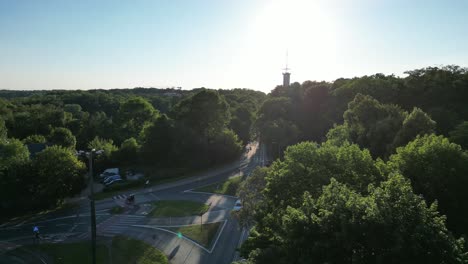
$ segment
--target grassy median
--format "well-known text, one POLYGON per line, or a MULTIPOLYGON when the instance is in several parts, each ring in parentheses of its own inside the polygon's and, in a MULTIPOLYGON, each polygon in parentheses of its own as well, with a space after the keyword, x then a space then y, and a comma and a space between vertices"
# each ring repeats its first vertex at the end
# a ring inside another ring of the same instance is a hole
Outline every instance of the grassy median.
POLYGON ((180 232, 184 236, 196 241, 202 245, 207 248, 211 245, 212 241, 215 237, 220 226, 222 222, 203 224, 202 228, 198 225, 193 225, 174 228, 169 229, 177 233, 180 232))
MULTIPOLYGON (((123 236, 117 236, 112 239, 110 247, 102 243, 97 243, 96 254, 96 263, 109 264, 147 263, 158 264, 168 264, 167 257, 160 251, 148 244, 142 241, 128 238, 123 236), (112 263, 110 263, 110 253, 112 254, 112 263)), ((5 254, 10 254, 14 256, 20 256, 26 252, 39 252, 48 256, 52 260, 54 264, 74 264, 91 263, 91 255, 90 244, 87 240, 86 242, 80 242, 56 244, 50 244, 30 245, 19 248, 5 254)))
POLYGON ((228 179, 228 180, 221 182, 194 189, 194 191, 203 192, 213 193, 227 195, 235 196, 238 189, 242 180, 242 176, 236 176, 234 177, 228 179))
POLYGON ((202 212, 206 212, 210 207, 204 203, 186 200, 165 200, 163 201, 158 201, 154 203, 155 208, 149 213, 149 216, 154 217, 180 217, 198 215, 202 212))

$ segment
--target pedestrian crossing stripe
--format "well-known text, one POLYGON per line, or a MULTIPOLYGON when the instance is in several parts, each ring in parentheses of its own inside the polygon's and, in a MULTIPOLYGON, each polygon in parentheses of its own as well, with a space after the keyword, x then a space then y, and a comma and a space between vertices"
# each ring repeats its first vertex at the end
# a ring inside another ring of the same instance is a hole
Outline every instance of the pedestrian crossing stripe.
POLYGON ((116 200, 126 199, 127 197, 127 195, 115 195, 117 196, 112 196, 114 197, 111 199, 116 200))

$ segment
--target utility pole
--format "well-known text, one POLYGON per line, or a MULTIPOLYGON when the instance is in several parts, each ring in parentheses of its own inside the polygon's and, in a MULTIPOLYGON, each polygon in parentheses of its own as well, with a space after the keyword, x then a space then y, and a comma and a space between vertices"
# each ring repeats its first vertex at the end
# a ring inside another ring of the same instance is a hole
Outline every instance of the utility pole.
POLYGON ((92 164, 93 162, 93 155, 94 149, 92 149, 89 153, 89 176, 90 180, 89 184, 90 186, 90 195, 89 200, 90 198, 91 222, 91 240, 92 260, 92 264, 96 264, 96 226, 95 205, 94 196, 93 183, 94 185, 93 168, 92 164))

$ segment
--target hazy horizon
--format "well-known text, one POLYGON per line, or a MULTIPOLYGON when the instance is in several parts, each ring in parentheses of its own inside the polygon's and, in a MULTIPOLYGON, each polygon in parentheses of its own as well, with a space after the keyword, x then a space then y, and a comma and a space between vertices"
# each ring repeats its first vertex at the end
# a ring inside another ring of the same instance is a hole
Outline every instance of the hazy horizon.
POLYGON ((181 87, 185 90, 202 87, 217 89, 247 88, 267 92, 283 82, 281 73, 286 63, 286 50, 289 54, 288 64, 291 69, 291 82, 311 80, 332 81, 338 78, 350 78, 379 73, 403 76, 404 71, 431 66, 454 65, 465 67, 468 60, 468 36, 467 19, 468 1, 378 1, 363 0, 353 1, 285 1, 207 1, 145 1, 116 3, 112 1, 0 1, 0 89, 17 90, 78 89, 82 90, 145 87, 181 87))

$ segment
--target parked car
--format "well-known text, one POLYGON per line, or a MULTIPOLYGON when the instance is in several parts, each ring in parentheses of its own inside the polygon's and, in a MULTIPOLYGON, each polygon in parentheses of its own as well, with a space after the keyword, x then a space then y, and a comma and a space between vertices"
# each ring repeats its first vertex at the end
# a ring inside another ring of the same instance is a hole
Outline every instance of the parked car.
POLYGON ((108 181, 108 179, 112 178, 113 177, 118 176, 120 179, 120 175, 116 174, 111 174, 113 175, 108 175, 100 179, 100 180, 102 183, 108 181))
POLYGON ((238 199, 235 203, 234 208, 233 206, 233 211, 240 211, 242 208, 242 204, 240 199, 238 199))
POLYGON ((103 182, 104 184, 117 179, 121 179, 120 175, 112 175, 114 176, 110 176, 106 178, 105 178, 103 182))
POLYGON ((119 168, 109 168, 105 170, 104 171, 100 176, 102 178, 107 177, 105 176, 118 175, 119 173, 119 168))
POLYGON ((106 183, 105 184, 106 187, 108 187, 115 183, 123 182, 123 180, 121 179, 114 179, 116 180, 112 180, 106 183))

